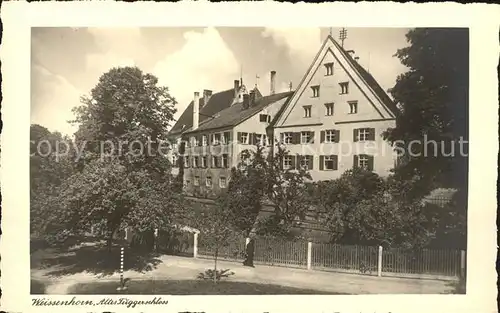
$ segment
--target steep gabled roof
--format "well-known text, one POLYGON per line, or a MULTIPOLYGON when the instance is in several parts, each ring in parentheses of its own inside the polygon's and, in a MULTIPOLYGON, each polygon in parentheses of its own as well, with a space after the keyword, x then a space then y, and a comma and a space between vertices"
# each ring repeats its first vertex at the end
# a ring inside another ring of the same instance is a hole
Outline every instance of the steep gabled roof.
MULTIPOLYGON (((216 93, 211 96, 207 104, 205 104, 202 96, 200 97, 199 104, 201 106, 200 111, 199 120, 200 124, 208 119, 211 119, 213 115, 231 106, 234 96, 234 89, 230 89, 216 93)), ((191 101, 173 127, 168 134, 174 135, 178 135, 192 127, 193 119, 193 101, 191 101)))
MULTIPOLYGON (((396 116, 399 112, 397 106, 373 77, 373 76, 369 73, 342 48, 331 36, 328 36, 319 50, 309 68, 304 75, 296 90, 297 93, 305 83, 307 85, 306 78, 310 72, 315 69, 314 65, 317 63, 320 56, 324 53, 325 49, 332 49, 326 46, 331 42, 339 51, 348 64, 359 76, 373 92, 374 95, 379 99, 381 104, 391 115, 396 116)), ((290 97, 286 104, 283 106, 268 127, 274 127, 285 113, 293 97, 290 97)))
POLYGON ((197 130, 193 131, 189 130, 184 133, 193 133, 195 132, 234 126, 239 124, 256 114, 269 105, 278 101, 283 101, 284 104, 294 92, 283 92, 271 95, 264 96, 256 100, 255 104, 246 109, 243 108, 243 104, 241 103, 236 104, 219 112, 216 118, 211 119, 207 119, 202 123, 201 123, 197 130))
POLYGON ((386 107, 396 116, 399 114, 399 110, 394 102, 387 94, 384 90, 371 74, 360 65, 357 61, 353 59, 351 55, 348 53, 332 38, 333 41, 339 50, 351 65, 360 75, 375 93, 381 100, 386 107))

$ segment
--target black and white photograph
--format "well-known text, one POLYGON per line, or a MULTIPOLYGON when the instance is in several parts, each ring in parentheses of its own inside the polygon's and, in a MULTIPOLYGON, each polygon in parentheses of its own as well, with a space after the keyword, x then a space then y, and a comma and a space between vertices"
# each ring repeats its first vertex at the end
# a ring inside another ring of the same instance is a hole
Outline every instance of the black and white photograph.
POLYGON ((123 29, 95 28, 32 28, 31 156, 30 161, 31 285, 33 293, 120 294, 306 294, 465 293, 466 276, 468 112, 468 30, 463 28, 310 28, 302 29, 242 28, 145 28, 123 29))
MULTIPOLYGON (((481 294, 481 289, 471 289, 470 277, 476 285, 480 275, 474 268, 480 246, 470 244, 488 236, 492 224, 477 224, 490 218, 494 198, 490 197, 492 153, 484 153, 486 138, 477 140, 482 116, 496 113, 496 103, 478 102, 471 74, 476 60, 477 30, 467 26, 439 26, 424 23, 390 27, 318 22, 318 26, 216 26, 182 26, 124 23, 124 14, 120 23, 76 25, 40 24, 24 28, 22 34, 29 35, 29 51, 24 52, 30 75, 21 96, 29 100, 29 158, 19 156, 29 191, 19 192, 19 212, 29 204, 29 211, 17 216, 8 206, 9 234, 19 226, 20 238, 6 237, 11 247, 26 251, 29 218, 29 258, 22 265, 29 274, 29 305, 35 308, 63 307, 135 309, 171 307, 176 300, 180 310, 188 310, 190 298, 174 296, 291 296, 436 295, 461 296, 481 294), (473 113, 471 102, 484 108, 482 113, 473 113), (474 193, 482 190, 484 203, 474 193), (485 174, 483 187, 476 182, 485 174)), ((2 134, 2 197, 9 177, 9 137, 2 134)), ((27 146, 27 138, 21 135, 15 145, 27 146)), ((483 87, 488 87, 489 72, 485 71, 483 87)), ((2 115, 4 124, 15 121, 2 115)), ((2 261, 7 248, 3 242, 2 261)), ((492 120, 482 119, 486 127, 492 120)))

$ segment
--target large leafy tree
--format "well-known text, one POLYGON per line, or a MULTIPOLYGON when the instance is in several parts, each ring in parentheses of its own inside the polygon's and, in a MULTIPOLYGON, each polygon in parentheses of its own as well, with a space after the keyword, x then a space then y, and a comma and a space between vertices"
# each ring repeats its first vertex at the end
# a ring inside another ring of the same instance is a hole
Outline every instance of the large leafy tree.
POLYGON ((48 226, 47 217, 52 207, 52 200, 58 193, 58 187, 69 177, 74 173, 74 160, 72 157, 72 143, 71 139, 57 132, 50 132, 47 128, 33 123, 30 128, 30 223, 31 231, 39 234, 45 232, 48 226))
POLYGON ((104 225, 109 246, 116 231, 122 227, 131 226, 140 231, 150 231, 170 225, 181 204, 181 200, 174 187, 174 180, 171 174, 171 165, 165 155, 168 149, 167 130, 173 119, 175 100, 169 93, 166 87, 159 86, 157 78, 150 74, 145 74, 136 67, 112 68, 101 76, 97 85, 93 88, 89 97, 82 98, 82 105, 75 110, 76 118, 74 122, 79 124, 79 128, 75 135, 76 144, 83 148, 84 153, 79 160, 77 173, 65 181, 60 187, 55 219, 64 229, 76 232, 96 223, 104 225))
POLYGON ((396 127, 388 130, 385 134, 385 138, 398 146, 399 150, 405 152, 400 164, 395 171, 396 177, 401 180, 413 180, 414 184, 413 192, 407 195, 418 197, 436 187, 467 188, 467 154, 468 126, 469 48, 468 29, 460 28, 420 28, 409 31, 406 36, 410 46, 398 50, 396 55, 409 70, 397 78, 396 84, 391 91, 395 101, 401 108, 396 120, 396 127), (425 140, 432 143, 426 144, 425 140))

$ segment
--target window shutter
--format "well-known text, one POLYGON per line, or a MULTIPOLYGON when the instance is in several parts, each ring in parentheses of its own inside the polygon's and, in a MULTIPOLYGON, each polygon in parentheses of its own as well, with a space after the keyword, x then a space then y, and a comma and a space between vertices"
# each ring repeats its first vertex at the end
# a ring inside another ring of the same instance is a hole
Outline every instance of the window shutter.
POLYGON ((313 131, 310 132, 310 138, 311 136, 310 141, 309 143, 313 144, 314 142, 314 140, 315 132, 313 131))
POLYGON ((325 131, 321 131, 320 134, 320 143, 324 143, 325 141, 325 131))
POLYGON ((228 133, 228 140, 229 140, 228 144, 232 142, 232 131, 226 133, 228 133))
POLYGON ((239 132, 237 134, 237 140, 240 145, 242 142, 242 134, 243 133, 239 132))
POLYGON ((369 140, 375 140, 375 128, 370 128, 369 131, 369 140))
POLYGON ((295 144, 300 144, 300 137, 301 133, 299 132, 295 132, 294 134, 293 132, 292 139, 292 143, 295 144))
POLYGON ((197 139, 197 144, 198 146, 202 146, 202 136, 198 136, 197 139))
POLYGON ((321 171, 324 170, 324 156, 320 156, 320 162, 319 167, 321 171))
POLYGON ((373 171, 374 167, 374 156, 367 156, 368 158, 368 169, 369 171, 373 171))
POLYGON ((313 168, 314 156, 310 155, 307 156, 308 160, 308 168, 309 170, 313 170, 313 168))
POLYGON ((297 155, 296 158, 295 166, 293 166, 297 169, 300 169, 301 168, 301 164, 304 157, 305 156, 297 155))
POLYGON ((296 168, 297 160, 296 160, 298 156, 291 155, 291 166, 292 170, 294 168, 296 168))
POLYGON ((353 168, 358 168, 358 155, 354 155, 353 158, 353 168))
POLYGON ((333 170, 338 170, 338 156, 336 155, 332 155, 333 159, 333 170))
POLYGON ((335 142, 338 143, 340 139, 340 130, 335 130, 335 142))
POLYGON ((208 156, 207 157, 207 162, 206 166, 211 168, 212 166, 212 156, 210 155, 208 156))
POLYGON ((252 145, 256 145, 258 144, 257 139, 257 135, 256 133, 252 133, 251 136, 252 140, 251 143, 252 145))
POLYGON ((356 129, 353 129, 353 142, 357 142, 358 140, 358 131, 360 130, 356 129))

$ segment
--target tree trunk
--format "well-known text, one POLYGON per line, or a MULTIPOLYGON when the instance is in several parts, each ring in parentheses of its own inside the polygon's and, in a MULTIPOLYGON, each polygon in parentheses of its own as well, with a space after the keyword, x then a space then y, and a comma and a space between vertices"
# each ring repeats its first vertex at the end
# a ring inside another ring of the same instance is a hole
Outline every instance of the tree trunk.
POLYGON ((111 252, 112 244, 113 237, 117 229, 117 227, 114 227, 110 232, 110 233, 107 239, 107 247, 109 252, 111 252))

